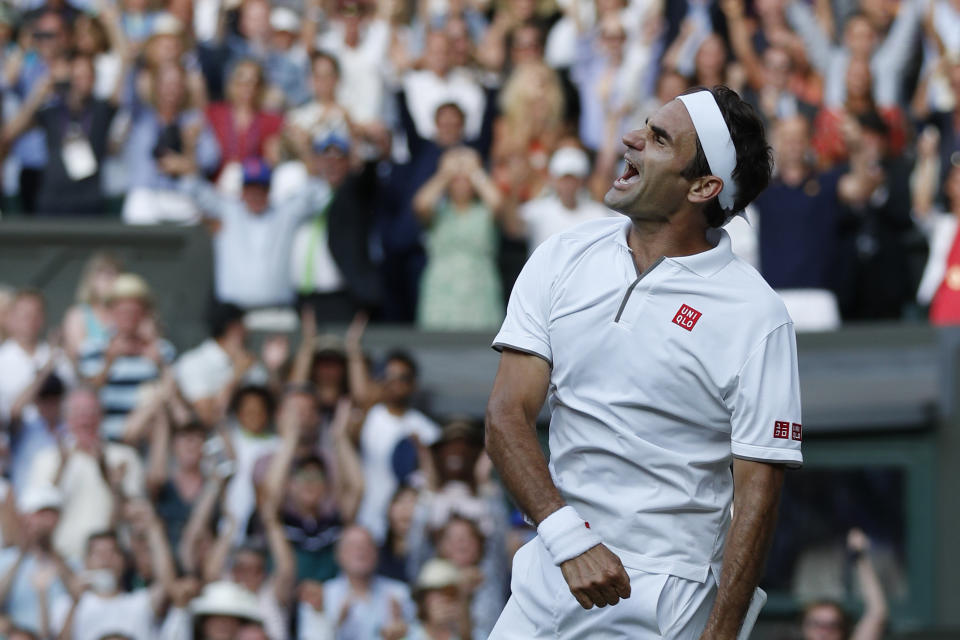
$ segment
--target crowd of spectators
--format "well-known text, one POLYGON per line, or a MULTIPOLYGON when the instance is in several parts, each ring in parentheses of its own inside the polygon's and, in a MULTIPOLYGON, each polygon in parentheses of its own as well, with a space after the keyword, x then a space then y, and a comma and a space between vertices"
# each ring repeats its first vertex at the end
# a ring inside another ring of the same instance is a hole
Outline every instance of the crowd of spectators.
POLYGON ((828 328, 842 321, 928 316, 937 325, 960 322, 960 0, 418 0, 16 0, 0 5, 4 215, 122 218, 129 225, 202 224, 211 236, 214 287, 207 340, 180 354, 163 336, 149 284, 108 254, 94 255, 80 275, 76 303, 63 318, 47 318, 43 291, 0 289, 0 420, 4 433, 0 490, 0 599, 7 638, 260 640, 485 639, 507 597, 510 553, 531 534, 493 479, 478 425, 456 418, 436 422, 416 409, 418 363, 403 350, 372 363, 361 347, 366 321, 412 323, 425 329, 492 331, 501 321, 506 296, 527 254, 548 237, 586 220, 612 215, 599 201, 621 168, 621 137, 673 97, 694 86, 730 85, 754 105, 766 123, 777 167, 773 185, 728 228, 736 249, 782 294, 800 328, 828 328), (243 314, 272 307, 297 308, 300 336, 295 346, 279 335, 252 350, 243 314), (343 338, 317 333, 327 323, 350 324, 343 338))
POLYGON ((801 329, 837 326, 840 321, 919 318, 929 309, 934 323, 960 320, 960 256, 955 255, 956 171, 960 159, 960 3, 954 0, 416 0, 6 0, 0 8, 5 213, 35 216, 121 216, 129 225, 203 223, 212 234, 216 299, 243 307, 312 306, 319 321, 346 322, 361 308, 376 321, 414 323, 426 329, 492 330, 502 317, 505 298, 527 254, 547 236, 583 220, 612 214, 598 202, 621 168, 622 137, 666 101, 694 86, 730 85, 754 105, 765 120, 777 163, 775 184, 730 228, 735 247, 783 294, 801 329))

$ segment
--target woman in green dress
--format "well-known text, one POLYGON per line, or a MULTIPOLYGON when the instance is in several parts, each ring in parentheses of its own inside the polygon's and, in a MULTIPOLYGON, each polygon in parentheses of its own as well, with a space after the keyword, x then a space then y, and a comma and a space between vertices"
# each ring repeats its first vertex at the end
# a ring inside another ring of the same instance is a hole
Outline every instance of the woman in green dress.
POLYGON ((443 155, 437 172, 416 194, 413 201, 414 210, 428 232, 427 250, 428 262, 422 277, 416 323, 420 328, 434 330, 496 330, 503 318, 502 290, 496 262, 497 250, 497 221, 501 208, 501 197, 496 187, 482 167, 479 155, 472 149, 464 147, 450 150, 443 155))

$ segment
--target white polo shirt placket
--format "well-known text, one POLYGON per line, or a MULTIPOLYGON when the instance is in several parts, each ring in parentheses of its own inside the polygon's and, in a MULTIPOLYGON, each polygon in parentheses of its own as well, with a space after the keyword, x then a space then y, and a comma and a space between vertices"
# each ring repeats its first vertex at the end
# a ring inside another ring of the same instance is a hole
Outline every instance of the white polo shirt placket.
POLYGON ((550 472, 562 494, 628 567, 704 582, 710 566, 719 564, 733 491, 730 467, 733 456, 799 466, 802 431, 793 327, 782 303, 752 267, 733 255, 726 232, 718 232, 714 249, 683 258, 662 258, 639 274, 627 243, 628 219, 620 218, 587 223, 548 240, 530 258, 514 288, 504 324, 493 345, 535 354, 550 362, 550 472))

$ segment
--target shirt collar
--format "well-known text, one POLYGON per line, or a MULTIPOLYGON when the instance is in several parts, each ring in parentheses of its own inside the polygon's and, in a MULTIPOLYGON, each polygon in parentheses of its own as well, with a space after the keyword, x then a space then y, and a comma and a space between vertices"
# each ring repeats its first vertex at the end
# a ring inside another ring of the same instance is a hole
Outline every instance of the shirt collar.
MULTIPOLYGON (((710 277, 717 273, 733 259, 733 254, 729 235, 724 228, 709 228, 707 232, 707 240, 713 247, 706 251, 686 256, 666 258, 702 277, 710 277)), ((626 223, 621 227, 621 231, 615 235, 616 242, 628 251, 631 251, 627 242, 627 238, 632 222, 627 218, 626 223)))

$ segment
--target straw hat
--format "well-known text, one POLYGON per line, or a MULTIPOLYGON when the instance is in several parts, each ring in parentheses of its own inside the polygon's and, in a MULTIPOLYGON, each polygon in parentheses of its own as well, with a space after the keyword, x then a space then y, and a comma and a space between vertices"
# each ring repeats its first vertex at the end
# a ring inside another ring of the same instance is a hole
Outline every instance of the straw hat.
POLYGON ((193 600, 191 604, 191 611, 195 617, 208 616, 227 616, 251 621, 257 623, 262 623, 262 616, 256 596, 249 591, 235 583, 228 581, 217 581, 205 586, 200 596, 193 600))
POLYGON ((461 576, 458 568, 449 561, 438 558, 433 558, 424 564, 417 577, 415 587, 416 591, 422 591, 438 589, 442 589, 459 584, 461 576))

